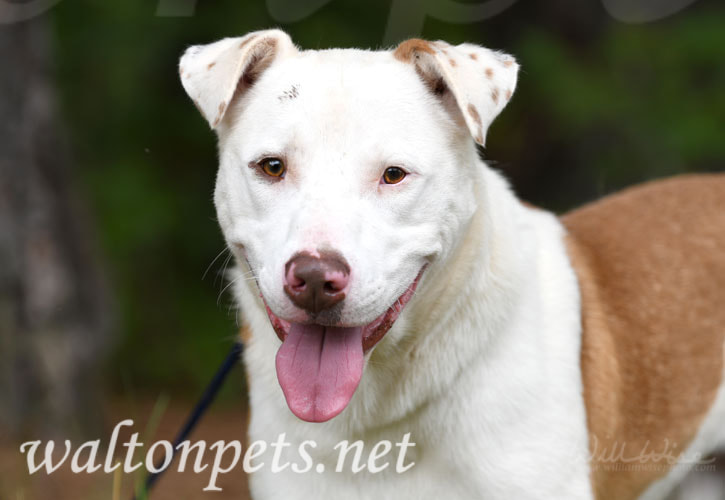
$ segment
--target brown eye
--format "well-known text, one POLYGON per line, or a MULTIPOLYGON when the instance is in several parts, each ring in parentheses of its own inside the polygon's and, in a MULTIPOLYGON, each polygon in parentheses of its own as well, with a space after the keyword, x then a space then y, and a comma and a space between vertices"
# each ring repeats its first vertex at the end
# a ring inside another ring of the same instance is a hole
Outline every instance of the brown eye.
POLYGON ((383 179, 384 183, 389 184, 396 184, 402 181, 406 176, 406 172, 402 169, 398 167, 388 167, 385 171, 383 175, 383 179))
POLYGON ((285 175, 286 169, 283 161, 277 158, 264 158, 258 162, 258 164, 264 173, 272 177, 281 178, 285 175))

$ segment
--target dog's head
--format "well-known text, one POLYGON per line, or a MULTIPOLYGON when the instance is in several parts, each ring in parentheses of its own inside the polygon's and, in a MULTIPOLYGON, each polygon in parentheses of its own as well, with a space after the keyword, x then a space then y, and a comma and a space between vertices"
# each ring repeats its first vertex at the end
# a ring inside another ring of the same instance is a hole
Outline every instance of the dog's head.
POLYGON ((180 74, 185 89, 219 137, 220 165, 215 194, 216 210, 226 240, 238 259, 248 265, 281 344, 276 360, 278 377, 291 411, 304 420, 325 421, 337 415, 349 402, 361 378, 365 356, 388 331, 412 296, 427 264, 446 258, 476 209, 477 154, 474 142, 483 145, 488 126, 509 100, 516 84, 518 64, 509 56, 474 45, 408 40, 392 51, 373 52, 358 50, 299 51, 284 32, 271 29, 188 49, 180 61, 180 74))

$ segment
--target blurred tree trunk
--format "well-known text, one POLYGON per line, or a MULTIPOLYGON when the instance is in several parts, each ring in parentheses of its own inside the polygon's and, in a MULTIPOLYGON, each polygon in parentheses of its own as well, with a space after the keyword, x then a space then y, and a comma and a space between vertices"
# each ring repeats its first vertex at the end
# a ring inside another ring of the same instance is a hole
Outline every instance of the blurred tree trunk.
POLYGON ((97 263, 90 249, 86 220, 76 197, 62 122, 58 117, 52 77, 51 43, 47 16, 28 21, 0 27, 0 61, 4 62, 0 82, 0 426, 14 434, 81 434, 94 428, 101 413, 98 398, 99 367, 109 340, 108 302, 97 263))

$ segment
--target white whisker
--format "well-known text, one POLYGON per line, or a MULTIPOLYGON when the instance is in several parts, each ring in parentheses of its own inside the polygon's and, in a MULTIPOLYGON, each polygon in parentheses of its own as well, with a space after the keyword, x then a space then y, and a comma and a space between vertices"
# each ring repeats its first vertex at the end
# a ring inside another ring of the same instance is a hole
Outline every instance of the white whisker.
POLYGON ((217 299, 217 305, 220 305, 220 300, 225 291, 233 285, 243 277, 240 276, 230 281, 220 292, 217 299))
MULTIPOLYGON (((225 252, 229 251, 228 247, 225 246, 214 258, 208 266, 203 274, 202 278, 202 282, 204 280, 209 271, 213 265, 224 253, 225 252)), ((230 254, 231 256, 231 251, 230 254)))
MULTIPOLYGON (((217 276, 222 276, 222 279, 225 275, 226 277, 227 268, 231 259, 233 255, 230 251, 228 255, 225 260, 221 271, 217 276)), ((216 282, 216 278, 215 278, 215 284, 216 282)))

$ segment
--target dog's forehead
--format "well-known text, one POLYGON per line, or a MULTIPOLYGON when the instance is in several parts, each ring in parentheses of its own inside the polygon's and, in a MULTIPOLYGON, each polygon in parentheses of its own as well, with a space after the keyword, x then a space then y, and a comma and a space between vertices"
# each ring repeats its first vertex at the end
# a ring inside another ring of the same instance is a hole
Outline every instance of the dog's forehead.
POLYGON ((344 103, 373 105, 389 99, 397 100, 401 104, 419 98, 425 94, 425 89, 411 67, 398 61, 387 51, 370 51, 355 49, 332 49, 316 51, 304 51, 293 57, 280 61, 269 69, 260 81, 257 96, 268 102, 274 100, 283 106, 297 100, 301 106, 313 104, 318 107, 339 106, 344 103))
POLYGON ((395 59, 390 52, 377 52, 352 49, 334 49, 321 51, 305 51, 296 56, 276 62, 261 77, 243 103, 235 131, 247 147, 272 149, 279 148, 282 143, 294 143, 295 147, 306 145, 312 147, 345 148, 348 153, 374 145, 386 144, 392 148, 394 143, 405 142, 413 149, 419 138, 432 135, 429 129, 437 113, 431 103, 435 100, 411 66, 395 59))

